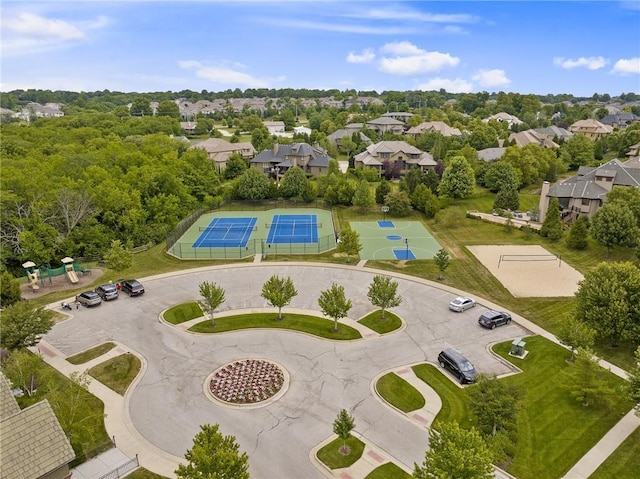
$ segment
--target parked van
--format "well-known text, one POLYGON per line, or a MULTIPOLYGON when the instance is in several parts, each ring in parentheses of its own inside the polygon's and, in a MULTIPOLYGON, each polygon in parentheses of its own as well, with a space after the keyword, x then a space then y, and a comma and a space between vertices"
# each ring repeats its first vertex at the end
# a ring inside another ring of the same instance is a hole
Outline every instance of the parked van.
POLYGON ((469 383, 473 383, 477 377, 478 373, 470 361, 465 358, 461 353, 451 348, 447 348, 438 354, 438 361, 441 367, 450 371, 457 377, 461 384, 469 383))

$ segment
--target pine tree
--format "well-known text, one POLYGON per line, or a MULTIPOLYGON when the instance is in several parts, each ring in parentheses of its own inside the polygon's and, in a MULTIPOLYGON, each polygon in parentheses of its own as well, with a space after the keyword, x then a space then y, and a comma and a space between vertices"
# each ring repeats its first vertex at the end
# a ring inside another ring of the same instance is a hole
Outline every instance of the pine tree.
POLYGON ((549 202, 547 213, 544 221, 540 230, 540 234, 544 237, 548 237, 550 240, 555 241, 559 240, 562 236, 563 232, 558 199, 556 197, 552 197, 549 202))

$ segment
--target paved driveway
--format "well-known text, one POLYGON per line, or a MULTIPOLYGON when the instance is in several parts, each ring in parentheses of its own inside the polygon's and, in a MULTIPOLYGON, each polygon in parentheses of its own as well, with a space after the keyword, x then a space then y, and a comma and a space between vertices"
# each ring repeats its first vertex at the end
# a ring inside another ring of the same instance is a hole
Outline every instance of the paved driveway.
POLYGON ((248 453, 252 478, 324 478, 309 460, 309 451, 332 433, 332 424, 341 407, 350 410, 356 419, 356 431, 412 469, 414 462, 423 462, 428 434, 381 402, 372 391, 372 379, 382 371, 427 360, 434 361, 442 347, 451 346, 461 350, 483 373, 500 374, 509 372, 507 367, 487 352, 486 344, 525 335, 529 332, 515 323, 492 331, 480 328, 475 320, 486 309, 481 305, 464 313, 451 313, 446 305, 456 295, 410 277, 396 277, 404 303, 392 311, 406 320, 406 329, 383 337, 349 342, 328 341, 293 332, 258 330, 212 335, 196 335, 181 331, 160 321, 158 316, 164 309, 182 302, 199 299, 198 286, 204 280, 216 282, 226 290, 226 300, 219 310, 268 308, 260 294, 263 283, 273 274, 291 277, 299 293, 290 307, 317 310, 317 296, 334 282, 345 287, 346 296, 354 302, 348 318, 357 319, 374 310, 366 295, 375 272, 367 269, 308 264, 259 264, 228 266, 144 279, 146 295, 135 298, 123 297, 98 307, 73 310, 74 318, 57 324, 45 339, 63 352, 70 355, 105 341, 117 340, 146 357, 148 368, 130 397, 130 417, 137 430, 158 448, 182 457, 202 423, 219 423, 223 433, 235 435, 242 449, 248 453), (271 359, 286 367, 292 377, 289 389, 281 399, 265 407, 253 409, 226 408, 209 401, 203 392, 204 379, 214 370, 225 363, 246 357, 271 359))

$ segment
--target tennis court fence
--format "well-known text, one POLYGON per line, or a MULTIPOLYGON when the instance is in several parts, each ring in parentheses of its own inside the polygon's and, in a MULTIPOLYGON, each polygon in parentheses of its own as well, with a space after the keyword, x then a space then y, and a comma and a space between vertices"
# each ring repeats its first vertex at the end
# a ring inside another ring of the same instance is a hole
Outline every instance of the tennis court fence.
POLYGON ((334 235, 330 234, 319 238, 317 243, 305 243, 283 242, 267 244, 265 239, 259 239, 249 240, 245 246, 239 247, 200 247, 194 248, 191 242, 176 242, 166 251, 177 258, 187 260, 191 259, 195 260, 218 259, 241 259, 260 254, 264 259, 270 255, 313 254, 319 254, 332 249, 336 247, 336 240, 334 235))
POLYGON ((302 227, 307 227, 311 228, 315 227, 322 228, 322 222, 296 221, 278 221, 274 223, 266 223, 265 226, 267 229, 271 229, 272 225, 277 227, 280 226, 287 228, 302 227))
POLYGON ((217 225, 215 226, 202 226, 198 228, 200 232, 210 231, 214 232, 235 231, 257 231, 257 225, 250 226, 252 225, 217 225))

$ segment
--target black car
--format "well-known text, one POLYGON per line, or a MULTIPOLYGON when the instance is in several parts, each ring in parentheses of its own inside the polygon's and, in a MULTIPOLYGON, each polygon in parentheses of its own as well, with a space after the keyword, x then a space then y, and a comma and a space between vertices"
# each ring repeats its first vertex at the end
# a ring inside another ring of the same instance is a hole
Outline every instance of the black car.
POLYGON ((104 284, 99 286, 95 288, 95 292, 100 296, 102 300, 107 301, 119 298, 118 297, 118 289, 116 285, 117 284, 110 283, 104 284))
POLYGON ((138 296, 144 294, 145 290, 143 285, 138 281, 134 279, 129 280, 124 280, 119 283, 122 291, 126 293, 130 296, 138 296))
POLYGON ((438 361, 441 367, 450 371, 456 376, 461 384, 472 383, 476 380, 478 373, 470 361, 465 358, 461 353, 456 350, 451 348, 447 348, 438 354, 438 361))
POLYGON ((85 291, 76 296, 76 302, 81 304, 85 306, 95 306, 100 305, 102 301, 100 296, 94 291, 85 291))
POLYGON ((511 322, 511 316, 509 313, 491 310, 489 310, 480 316, 478 323, 482 326, 486 328, 493 329, 497 326, 508 324, 511 322))

